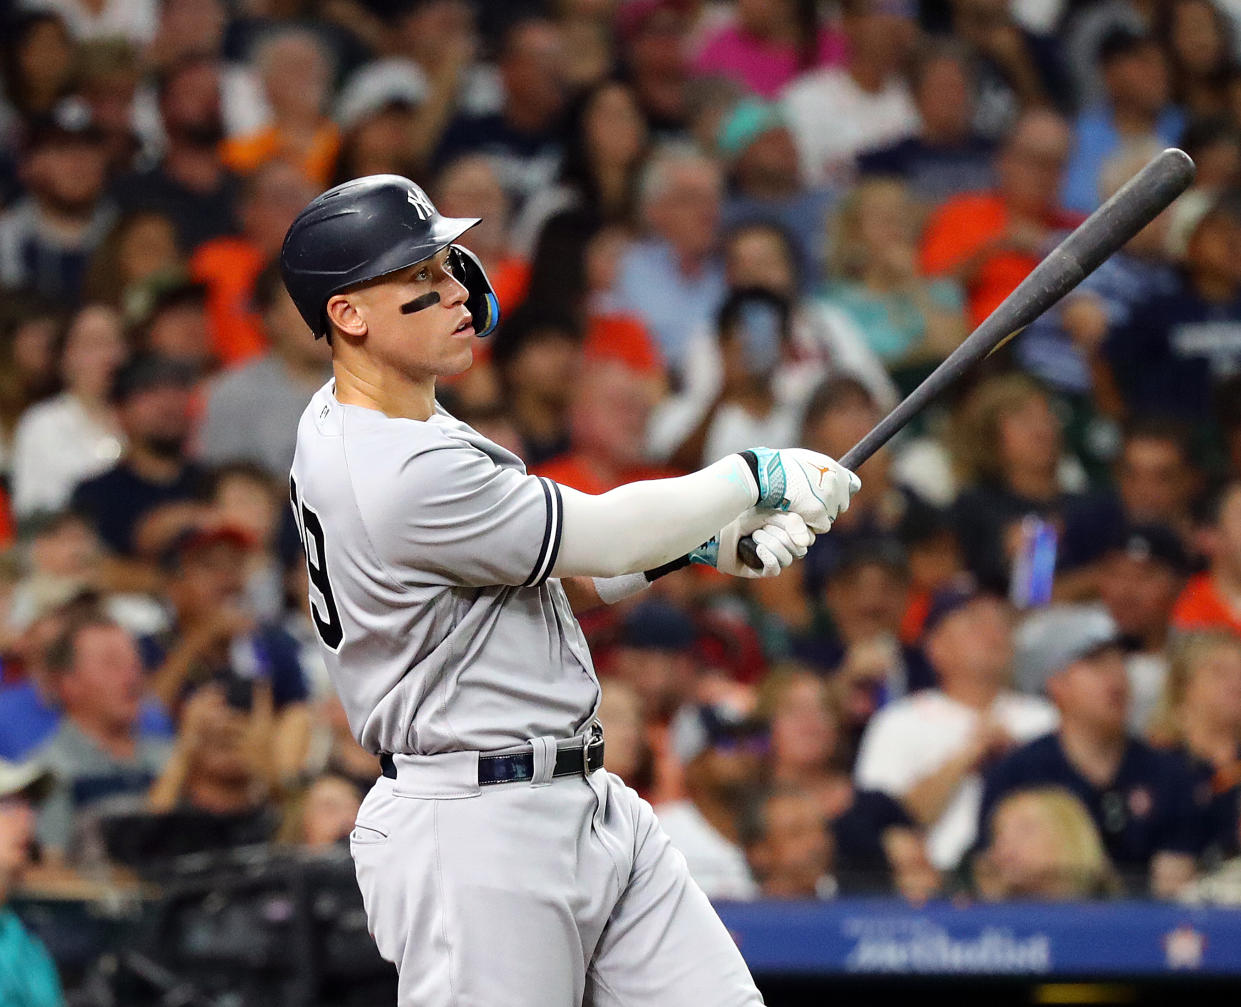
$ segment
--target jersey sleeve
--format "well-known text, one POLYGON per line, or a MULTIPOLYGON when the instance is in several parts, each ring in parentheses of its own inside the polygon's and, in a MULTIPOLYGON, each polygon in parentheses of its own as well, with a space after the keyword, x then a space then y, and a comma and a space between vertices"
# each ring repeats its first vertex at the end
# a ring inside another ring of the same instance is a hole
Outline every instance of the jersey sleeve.
POLYGON ((561 540, 562 501, 558 485, 552 481, 498 465, 483 452, 470 446, 456 443, 414 454, 399 467, 392 486, 372 484, 376 520, 367 523, 380 559, 402 579, 412 576, 457 586, 541 586, 555 564, 561 540))

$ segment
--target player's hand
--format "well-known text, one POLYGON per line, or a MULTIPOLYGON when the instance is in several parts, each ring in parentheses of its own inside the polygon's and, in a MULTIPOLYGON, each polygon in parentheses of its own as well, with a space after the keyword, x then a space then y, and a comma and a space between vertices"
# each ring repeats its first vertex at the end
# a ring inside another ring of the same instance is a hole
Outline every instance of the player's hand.
POLYGON ((692 562, 713 566, 729 576, 748 578, 775 577, 796 560, 804 557, 816 537, 799 515, 751 508, 723 529, 715 538, 690 554, 692 562), (745 535, 752 535, 763 566, 761 570, 753 570, 742 561, 737 552, 738 543, 745 535))
POLYGON ((776 450, 765 448, 751 449, 758 460, 759 497, 757 509, 798 513, 813 532, 820 534, 829 531, 838 516, 848 509, 851 498, 861 487, 860 479, 828 456, 805 449, 795 448, 776 450))

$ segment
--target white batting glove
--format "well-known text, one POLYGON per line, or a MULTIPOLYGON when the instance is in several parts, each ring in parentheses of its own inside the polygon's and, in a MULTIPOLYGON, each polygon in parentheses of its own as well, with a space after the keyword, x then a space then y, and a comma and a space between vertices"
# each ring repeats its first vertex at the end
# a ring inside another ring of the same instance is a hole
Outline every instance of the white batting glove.
POLYGON ((797 559, 803 558, 815 540, 815 535, 798 514, 751 508, 724 528, 716 537, 689 555, 692 562, 713 566, 731 576, 746 578, 763 578, 777 576, 797 559), (745 535, 752 535, 758 555, 764 566, 756 572, 739 559, 737 548, 739 542, 745 535))
POLYGON ((754 448, 742 454, 752 456, 756 462, 759 497, 757 508, 799 514, 812 531, 820 534, 828 532, 839 515, 848 509, 852 497, 861 487, 860 479, 828 456, 805 449, 795 448, 784 449, 754 448))

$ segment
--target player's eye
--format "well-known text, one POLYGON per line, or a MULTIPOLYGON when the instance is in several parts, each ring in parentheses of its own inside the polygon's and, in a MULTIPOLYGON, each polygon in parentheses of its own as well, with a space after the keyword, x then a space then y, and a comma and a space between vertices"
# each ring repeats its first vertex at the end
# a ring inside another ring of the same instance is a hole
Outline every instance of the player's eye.
POLYGON ((431 279, 430 269, 424 266, 417 271, 414 277, 416 282, 425 282, 431 279))

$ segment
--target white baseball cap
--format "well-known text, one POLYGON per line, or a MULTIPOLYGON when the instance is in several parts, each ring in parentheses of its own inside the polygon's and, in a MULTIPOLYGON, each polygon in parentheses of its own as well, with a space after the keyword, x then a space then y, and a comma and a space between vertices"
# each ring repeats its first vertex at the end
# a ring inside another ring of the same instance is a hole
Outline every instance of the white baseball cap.
POLYGON ((341 129, 348 130, 369 116, 393 104, 420 105, 425 99, 428 88, 425 75, 416 62, 402 58, 390 58, 367 63, 354 72, 345 83, 336 104, 335 118, 341 129))

